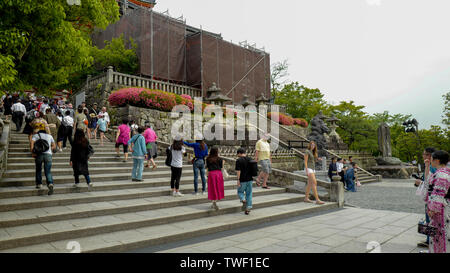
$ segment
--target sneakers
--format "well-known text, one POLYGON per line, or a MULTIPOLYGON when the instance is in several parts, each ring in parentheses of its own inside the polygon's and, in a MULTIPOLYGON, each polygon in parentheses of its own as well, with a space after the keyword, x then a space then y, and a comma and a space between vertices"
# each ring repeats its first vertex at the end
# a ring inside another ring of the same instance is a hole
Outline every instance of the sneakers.
POLYGON ((200 194, 197 192, 193 192, 193 195, 198 196, 200 194))
POLYGON ((88 184, 88 190, 92 190, 92 189, 94 185, 95 184, 91 182, 91 183, 88 184))
POLYGON ((49 189, 48 194, 48 195, 52 195, 54 191, 54 185, 53 184, 49 184, 48 187, 48 191, 49 189))
POLYGON ((185 195, 180 192, 176 192, 176 196, 179 197, 181 197, 185 195))
POLYGON ((73 186, 74 188, 78 188, 78 184, 76 182, 73 186))
POLYGON ((42 189, 42 184, 38 184, 40 185, 36 185, 36 189, 42 189))
POLYGON ((204 191, 202 191, 202 195, 205 195, 207 193, 204 191))
POLYGON ((177 192, 175 191, 174 190, 172 194, 175 198, 177 196, 177 192))

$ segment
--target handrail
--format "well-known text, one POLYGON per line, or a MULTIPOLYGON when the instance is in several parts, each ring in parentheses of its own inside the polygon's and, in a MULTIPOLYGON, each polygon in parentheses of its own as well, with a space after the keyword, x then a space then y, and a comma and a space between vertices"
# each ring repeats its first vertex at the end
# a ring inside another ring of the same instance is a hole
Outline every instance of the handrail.
MULTIPOLYGON (((307 183, 308 181, 308 177, 293 173, 274 168, 272 168, 272 173, 277 173, 284 176, 288 176, 297 180, 301 182, 307 183)), ((331 183, 323 180, 317 179, 317 185, 327 189, 331 189, 331 183)), ((221 158, 230 163, 235 163, 235 159, 230 158, 221 156, 221 158)), ((163 147, 169 147, 170 145, 169 143, 161 141, 158 141, 158 145, 162 144, 163 147)), ((186 147, 186 152, 190 154, 194 154, 194 150, 190 147, 186 147)))
MULTIPOLYGON (((310 141, 308 139, 302 136, 291 130, 280 124, 279 125, 279 126, 287 131, 292 132, 290 133, 294 134, 299 137, 306 141, 310 141)), ((337 157, 339 157, 340 156, 331 151, 326 149, 324 149, 324 151, 332 156, 337 157)), ((362 171, 365 173, 370 175, 371 176, 377 176, 360 167, 357 168, 357 169, 362 171)), ((277 123, 272 120, 267 118, 268 117, 264 117, 261 113, 257 112, 258 115, 265 118, 265 119, 269 120, 274 123, 277 123)))

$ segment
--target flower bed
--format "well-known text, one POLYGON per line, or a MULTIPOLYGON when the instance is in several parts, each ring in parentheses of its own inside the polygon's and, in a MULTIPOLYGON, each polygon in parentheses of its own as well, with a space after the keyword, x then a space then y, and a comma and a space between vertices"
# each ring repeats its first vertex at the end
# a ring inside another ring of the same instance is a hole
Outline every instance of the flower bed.
MULTIPOLYGON (((108 99, 110 105, 119 107, 129 105, 157 110, 166 112, 170 112, 177 105, 184 105, 188 106, 192 113, 194 109, 194 100, 188 95, 179 95, 172 93, 159 90, 154 90, 143 88, 125 88, 112 92, 108 99)), ((202 109, 207 106, 205 103, 202 103, 202 109)))
POLYGON ((304 128, 307 128, 309 124, 308 123, 305 119, 301 118, 294 118, 294 124, 297 125, 298 125, 304 128))
MULTIPOLYGON (((308 123, 305 119, 299 118, 293 118, 282 113, 277 113, 279 117, 279 123, 283 125, 288 126, 298 125, 304 128, 308 127, 308 123)), ((269 112, 266 116, 270 119, 275 112, 269 112)))

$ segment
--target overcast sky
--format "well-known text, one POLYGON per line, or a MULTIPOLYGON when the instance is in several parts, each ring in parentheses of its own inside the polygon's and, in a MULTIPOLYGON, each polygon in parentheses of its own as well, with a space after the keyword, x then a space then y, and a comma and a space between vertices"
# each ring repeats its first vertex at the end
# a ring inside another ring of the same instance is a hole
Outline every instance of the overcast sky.
POLYGON ((213 32, 221 33, 224 39, 237 42, 246 40, 266 49, 271 55, 272 63, 286 59, 289 61, 289 80, 297 81, 311 88, 319 88, 328 102, 337 103, 342 100, 353 100, 356 104, 367 106, 366 111, 370 113, 382 112, 386 110, 392 113, 412 114, 420 123, 419 128, 429 128, 431 124, 441 125, 441 117, 444 106, 442 95, 450 90, 450 37, 449 33, 450 19, 450 0, 226 0, 159 0, 154 10, 162 12, 168 9, 171 16, 176 17, 183 15, 187 20, 187 24, 213 32))

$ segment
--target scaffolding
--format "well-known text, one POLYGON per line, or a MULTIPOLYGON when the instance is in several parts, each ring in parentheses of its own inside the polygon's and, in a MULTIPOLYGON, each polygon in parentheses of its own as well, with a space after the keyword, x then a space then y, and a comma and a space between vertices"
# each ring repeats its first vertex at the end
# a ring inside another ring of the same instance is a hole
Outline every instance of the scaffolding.
POLYGON ((187 25, 184 17, 174 18, 170 17, 169 12, 159 13, 152 10, 140 9, 129 10, 121 18, 119 22, 109 26, 106 30, 93 34, 93 43, 100 48, 104 47, 104 41, 117 37, 123 34, 126 41, 131 38, 138 44, 137 52, 140 63, 140 75, 155 79, 189 86, 201 89, 204 97, 206 97, 208 88, 215 82, 222 90, 223 94, 232 99, 234 103, 240 103, 244 95, 248 95, 250 100, 254 102, 260 95, 270 98, 270 55, 262 49, 258 49, 255 44, 251 45, 246 42, 242 42, 238 45, 224 40, 220 34, 210 32, 187 25))

